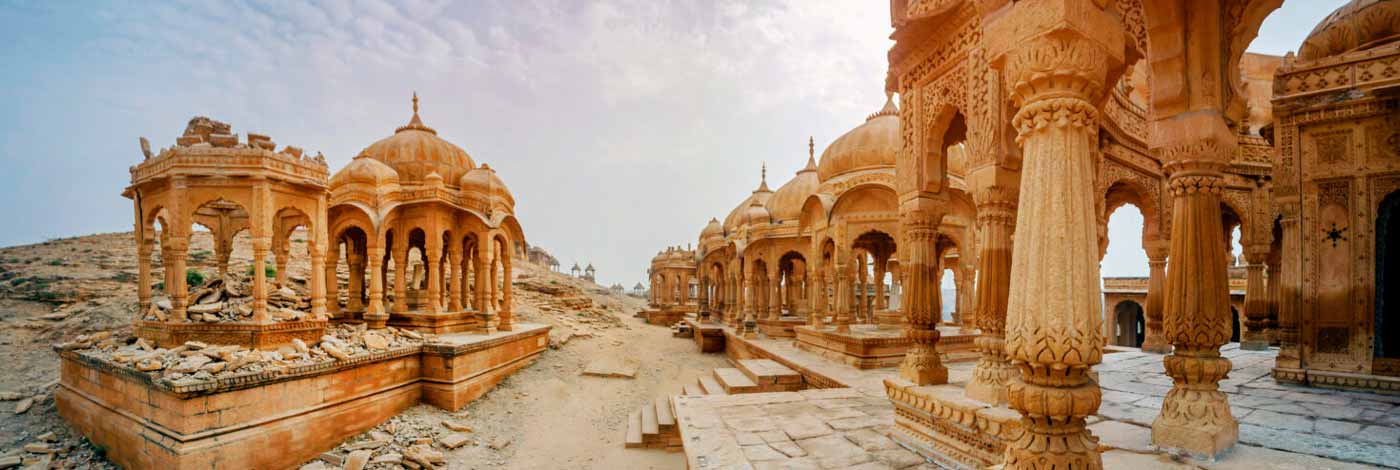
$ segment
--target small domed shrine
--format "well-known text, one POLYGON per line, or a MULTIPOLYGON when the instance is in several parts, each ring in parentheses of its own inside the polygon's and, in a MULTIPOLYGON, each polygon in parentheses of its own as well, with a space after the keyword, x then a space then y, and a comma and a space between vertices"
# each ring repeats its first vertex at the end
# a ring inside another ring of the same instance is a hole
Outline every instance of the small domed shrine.
POLYGON ((332 261, 326 268, 329 276, 343 264, 351 274, 342 294, 339 285, 329 285, 330 313, 338 318, 362 319, 373 325, 392 325, 442 333, 478 329, 511 329, 511 258, 524 255, 524 236, 514 214, 515 201, 505 183, 489 165, 477 165, 463 149, 443 139, 419 117, 418 97, 414 94, 412 118, 390 136, 368 145, 353 161, 330 178, 329 228, 332 242, 328 256, 332 261))

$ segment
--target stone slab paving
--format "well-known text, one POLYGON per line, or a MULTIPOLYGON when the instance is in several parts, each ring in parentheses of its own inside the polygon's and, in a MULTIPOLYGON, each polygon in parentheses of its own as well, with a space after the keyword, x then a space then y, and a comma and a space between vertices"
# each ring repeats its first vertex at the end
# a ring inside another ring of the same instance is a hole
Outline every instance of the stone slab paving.
POLYGON ((717 396, 677 396, 675 400, 678 424, 685 444, 689 468, 695 470, 732 469, 936 469, 915 453, 896 444, 889 436, 893 427, 893 410, 883 393, 871 395, 854 388, 840 388, 717 396))
MULTIPOLYGON (((1233 370, 1221 385, 1240 424, 1240 444, 1214 462, 1186 459, 1157 451, 1151 444, 1151 425, 1159 412, 1162 399, 1171 388, 1171 379, 1164 374, 1161 355, 1120 348, 1104 356, 1103 363, 1095 367, 1104 394, 1100 414, 1090 419, 1091 427, 1105 449, 1104 468, 1245 470, 1264 469, 1333 469, 1400 468, 1400 396, 1276 384, 1270 374, 1276 351, 1246 351, 1231 343, 1222 348, 1222 354, 1233 362, 1233 370)), ((882 379, 896 375, 893 368, 861 370, 796 348, 790 339, 745 339, 753 346, 852 388, 702 397, 677 398, 677 416, 691 469, 746 468, 937 468, 901 447, 887 448, 888 435, 893 425, 893 410, 883 392, 882 379)), ((970 376, 973 363, 948 363, 952 385, 964 385, 970 376)))
MULTIPOLYGON (((1220 389, 1227 394, 1233 415, 1240 423, 1240 442, 1262 448, 1381 466, 1400 467, 1400 396, 1326 389, 1276 383, 1270 374, 1277 351, 1245 351, 1233 343, 1222 348, 1222 355, 1233 362, 1232 370, 1220 389)), ((1134 425, 1147 431, 1138 439, 1145 443, 1150 442, 1150 427, 1159 412, 1162 398, 1171 387, 1170 378, 1164 375, 1161 355, 1133 351, 1105 354, 1103 363, 1096 367, 1103 392, 1103 402, 1099 411, 1102 417, 1134 425)), ((1236 460, 1227 454, 1221 462, 1236 460)), ((1102 439, 1106 434, 1095 432, 1102 439)))

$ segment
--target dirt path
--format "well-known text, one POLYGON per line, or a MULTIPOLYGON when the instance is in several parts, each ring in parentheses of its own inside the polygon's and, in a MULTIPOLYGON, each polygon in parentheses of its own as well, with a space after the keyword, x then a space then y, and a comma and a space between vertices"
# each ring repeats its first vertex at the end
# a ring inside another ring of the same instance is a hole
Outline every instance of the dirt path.
POLYGON ((678 393, 684 384, 694 382, 697 376, 728 364, 723 355, 700 355, 691 341, 675 338, 663 327, 646 325, 636 319, 628 319, 629 329, 616 329, 604 337, 585 341, 562 354, 550 354, 529 370, 520 374, 506 391, 529 390, 530 398, 512 403, 503 403, 488 398, 471 407, 476 414, 499 416, 503 408, 515 408, 521 440, 507 462, 507 468, 522 469, 557 468, 680 469, 686 467, 683 454, 658 450, 624 449, 624 441, 627 415, 649 400, 678 393), (635 379, 585 377, 578 374, 588 360, 605 357, 627 357, 639 359, 642 364, 635 379))

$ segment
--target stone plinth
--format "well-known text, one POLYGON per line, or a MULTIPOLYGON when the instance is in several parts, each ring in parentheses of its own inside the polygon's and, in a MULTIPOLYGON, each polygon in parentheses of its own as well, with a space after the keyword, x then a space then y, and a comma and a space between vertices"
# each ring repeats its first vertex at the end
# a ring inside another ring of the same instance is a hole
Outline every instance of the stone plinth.
MULTIPOLYGON (((799 326, 795 328, 798 348, 821 355, 831 360, 840 362, 862 369, 868 369, 898 366, 904 359, 910 343, 903 329, 882 325, 850 325, 850 332, 838 332, 835 327, 816 328, 809 326, 799 326)), ((943 356, 943 363, 977 359, 974 342, 977 333, 962 331, 955 327, 939 327, 942 337, 938 344, 938 350, 943 356)))
POLYGON ((482 323, 480 312, 472 310, 462 310, 464 311, 432 313, 420 311, 396 312, 390 314, 387 325, 426 333, 441 334, 477 331, 481 329, 482 323))
POLYGON ((684 306, 664 306, 657 309, 644 311, 642 315, 647 323, 653 325, 669 326, 685 319, 688 313, 692 313, 696 310, 692 307, 688 308, 684 306))
POLYGON ((292 339, 300 339, 309 344, 316 343, 325 332, 328 322, 324 320, 308 320, 264 323, 242 322, 221 322, 215 323, 193 322, 167 322, 142 320, 137 322, 135 329, 135 335, 153 343, 158 347, 173 348, 192 340, 211 344, 238 345, 256 349, 269 350, 292 344, 292 339))
POLYGON ((956 469, 976 469, 1001 464, 1005 453, 1006 443, 1019 437, 1022 431, 1020 414, 1004 406, 996 407, 966 397, 962 387, 953 385, 917 386, 901 378, 885 379, 886 391, 895 410, 895 428, 891 437, 945 467, 956 469))
POLYGON ((708 353, 720 352, 725 350, 726 338, 723 326, 717 323, 703 323, 693 320, 685 320, 689 325, 693 334, 694 339, 701 352, 708 353))
POLYGON ((804 319, 794 316, 790 316, 777 319, 764 319, 756 321, 759 332, 764 334, 772 338, 788 338, 796 336, 795 328, 807 324, 804 319))
POLYGON ((60 414, 93 443, 108 449, 107 458, 127 468, 213 469, 230 468, 292 468, 422 401, 456 410, 534 358, 546 347, 548 326, 517 324, 517 331, 480 335, 448 335, 432 343, 355 356, 346 360, 297 366, 278 371, 242 374, 205 382, 167 382, 129 368, 70 351, 61 352, 61 379, 54 398, 60 414))

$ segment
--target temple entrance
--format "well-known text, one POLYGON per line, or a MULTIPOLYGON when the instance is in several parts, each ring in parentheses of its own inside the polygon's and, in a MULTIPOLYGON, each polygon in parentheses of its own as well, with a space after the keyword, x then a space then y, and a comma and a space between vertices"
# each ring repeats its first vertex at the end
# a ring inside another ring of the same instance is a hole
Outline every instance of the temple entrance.
POLYGON ((1114 309, 1115 315, 1115 329, 1114 344, 1121 346, 1140 347, 1145 339, 1145 322, 1143 306, 1128 299, 1117 304, 1114 309))
POLYGON ((1388 375, 1400 375, 1400 284, 1400 240, 1400 191, 1395 191, 1386 196, 1379 205, 1376 223, 1376 248, 1374 341, 1374 373, 1388 375))

